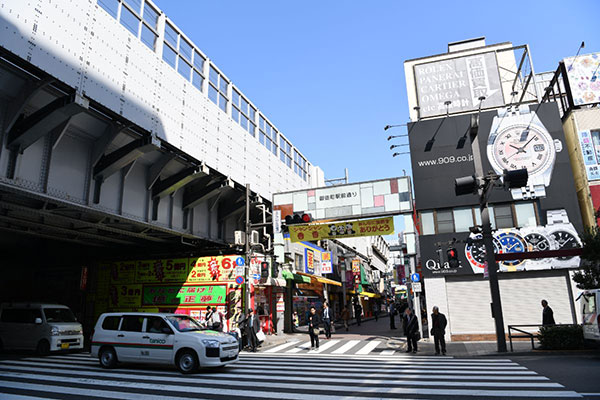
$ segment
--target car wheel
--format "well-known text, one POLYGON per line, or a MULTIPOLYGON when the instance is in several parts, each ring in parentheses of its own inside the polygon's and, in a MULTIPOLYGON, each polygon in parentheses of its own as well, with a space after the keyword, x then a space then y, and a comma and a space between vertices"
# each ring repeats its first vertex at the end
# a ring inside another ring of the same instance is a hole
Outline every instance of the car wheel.
POLYGON ((37 346, 36 351, 38 355, 40 355, 44 356, 49 354, 50 352, 50 345, 48 341, 44 339, 42 340, 40 340, 37 346))
POLYGON ((193 351, 189 350, 183 350, 179 355, 176 361, 177 367, 181 373, 185 374, 189 374, 194 372, 198 369, 199 365, 198 361, 197 356, 193 351))
POLYGON ((110 369, 115 367, 118 361, 117 356, 113 348, 109 347, 101 349, 98 356, 99 358, 99 362, 101 367, 106 369, 110 369))

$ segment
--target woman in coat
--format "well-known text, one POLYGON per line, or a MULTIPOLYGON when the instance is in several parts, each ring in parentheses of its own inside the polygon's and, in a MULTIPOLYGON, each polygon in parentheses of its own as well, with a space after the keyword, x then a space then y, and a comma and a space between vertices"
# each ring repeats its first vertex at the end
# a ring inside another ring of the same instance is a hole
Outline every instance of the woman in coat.
POLYGON ((320 317, 316 312, 316 308, 312 305, 308 318, 308 329, 311 342, 311 349, 316 347, 318 350, 319 346, 319 337, 318 337, 320 326, 320 317))

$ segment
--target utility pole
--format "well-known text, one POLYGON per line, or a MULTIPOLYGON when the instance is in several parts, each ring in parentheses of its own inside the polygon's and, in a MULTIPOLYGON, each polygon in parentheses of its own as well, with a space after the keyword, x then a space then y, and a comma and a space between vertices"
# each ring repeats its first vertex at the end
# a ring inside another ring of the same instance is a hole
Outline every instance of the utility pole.
MULTIPOLYGON (((494 318, 497 338, 497 352, 507 352, 505 333, 500 294, 497 273, 497 266, 494 252, 492 231, 489 216, 488 204, 487 200, 488 196, 488 192, 492 189, 492 181, 488 181, 478 189, 478 193, 480 201, 480 207, 482 223, 482 229, 483 241, 486 253, 486 260, 490 285, 492 318, 494 318)), ((479 120, 479 114, 476 114, 474 123, 471 130, 472 153, 474 161, 475 173, 476 177, 485 177, 480 149, 478 130, 479 120)))
POLYGON ((250 281, 251 245, 250 243, 251 235, 250 208, 250 184, 246 184, 246 188, 245 201, 246 205, 245 228, 245 256, 246 260, 245 271, 245 281, 246 285, 245 296, 245 300, 244 315, 249 316, 248 311, 250 308, 250 281))

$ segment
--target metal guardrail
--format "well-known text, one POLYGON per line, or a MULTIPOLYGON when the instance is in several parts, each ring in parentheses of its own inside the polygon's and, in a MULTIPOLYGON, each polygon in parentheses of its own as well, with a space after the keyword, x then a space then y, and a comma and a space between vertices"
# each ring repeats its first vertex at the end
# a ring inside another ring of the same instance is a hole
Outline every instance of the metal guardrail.
MULTIPOLYGON (((531 340, 532 350, 535 349, 534 344, 534 340, 539 336, 539 328, 545 325, 537 324, 532 325, 508 325, 508 333, 510 344, 511 352, 513 352, 513 345, 512 338, 528 338, 531 340), (538 327, 538 332, 532 333, 518 328, 530 328, 533 327, 538 327), (512 331, 520 332, 518 334, 513 334, 512 331)), ((574 324, 554 324, 553 326, 571 326, 574 324)))

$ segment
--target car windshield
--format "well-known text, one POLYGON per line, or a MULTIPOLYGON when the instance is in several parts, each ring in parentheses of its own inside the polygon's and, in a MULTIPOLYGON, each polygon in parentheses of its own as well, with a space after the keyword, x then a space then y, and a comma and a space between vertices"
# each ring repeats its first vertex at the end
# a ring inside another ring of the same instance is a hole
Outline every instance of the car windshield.
POLYGON ((76 322, 76 319, 71 310, 67 308, 44 308, 43 310, 47 322, 76 322))
POLYGON ((168 316, 167 319, 178 331, 183 332, 195 331, 204 330, 197 321, 185 315, 179 316, 168 316))

